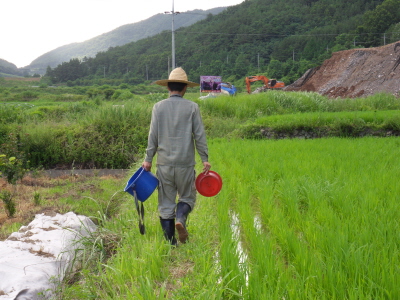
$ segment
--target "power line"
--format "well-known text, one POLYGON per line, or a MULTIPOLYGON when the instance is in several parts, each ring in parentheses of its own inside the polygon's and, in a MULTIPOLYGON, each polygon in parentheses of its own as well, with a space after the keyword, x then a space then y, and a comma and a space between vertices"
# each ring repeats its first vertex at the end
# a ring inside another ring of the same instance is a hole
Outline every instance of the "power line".
POLYGON ((192 34, 213 35, 217 35, 238 36, 254 36, 275 37, 281 37, 300 36, 298 37, 305 36, 337 36, 343 34, 351 36, 370 35, 391 34, 400 34, 400 32, 380 33, 352 33, 320 34, 275 34, 253 33, 228 33, 216 32, 212 33, 208 32, 198 32, 188 31, 176 30, 175 33, 183 34, 192 34))

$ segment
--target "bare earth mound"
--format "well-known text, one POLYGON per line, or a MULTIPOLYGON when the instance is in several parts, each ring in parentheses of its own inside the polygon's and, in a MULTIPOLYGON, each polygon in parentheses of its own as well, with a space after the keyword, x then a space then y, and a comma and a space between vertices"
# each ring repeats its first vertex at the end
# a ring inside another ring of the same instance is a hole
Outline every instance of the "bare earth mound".
POLYGON ((292 84, 285 88, 286 91, 305 91, 316 92, 331 97, 352 98, 372 95, 381 92, 390 93, 400 97, 400 42, 382 46, 383 47, 357 49, 347 50, 333 53, 332 57, 324 62, 320 67, 310 69, 300 78, 292 84))

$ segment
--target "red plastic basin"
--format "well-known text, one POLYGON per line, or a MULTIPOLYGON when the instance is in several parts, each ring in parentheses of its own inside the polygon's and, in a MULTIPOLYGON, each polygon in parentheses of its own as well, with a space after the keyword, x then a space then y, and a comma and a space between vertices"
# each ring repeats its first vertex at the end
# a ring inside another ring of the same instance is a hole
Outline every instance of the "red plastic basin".
POLYGON ((220 191, 222 187, 222 180, 219 174, 214 171, 208 171, 207 174, 202 173, 197 176, 195 183, 197 191, 202 195, 206 197, 211 197, 217 195, 220 191))

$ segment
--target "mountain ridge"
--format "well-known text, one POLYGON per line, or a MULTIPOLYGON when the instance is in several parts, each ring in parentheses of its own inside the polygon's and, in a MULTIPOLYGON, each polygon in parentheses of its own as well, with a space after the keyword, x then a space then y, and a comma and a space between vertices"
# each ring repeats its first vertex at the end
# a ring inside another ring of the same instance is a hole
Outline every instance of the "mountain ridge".
MULTIPOLYGON (((137 22, 120 26, 110 31, 82 42, 71 43, 57 48, 45 53, 34 60, 27 66, 23 69, 29 69, 31 73, 37 73, 42 75, 45 73, 48 66, 55 67, 63 62, 66 62, 73 58, 77 58, 81 60, 85 58, 93 57, 100 52, 106 51, 111 47, 119 46, 155 35, 166 30, 171 30, 171 15, 163 14, 159 13, 142 21, 137 22)), ((174 16, 174 23, 175 29, 191 25, 206 18, 209 14, 214 15, 219 13, 226 9, 226 7, 217 7, 207 10, 197 9, 180 13, 174 16)))
POLYGON ((16 65, 12 63, 0 58, 0 77, 5 77, 8 75, 17 76, 21 76, 23 75, 22 71, 18 69, 16 65))

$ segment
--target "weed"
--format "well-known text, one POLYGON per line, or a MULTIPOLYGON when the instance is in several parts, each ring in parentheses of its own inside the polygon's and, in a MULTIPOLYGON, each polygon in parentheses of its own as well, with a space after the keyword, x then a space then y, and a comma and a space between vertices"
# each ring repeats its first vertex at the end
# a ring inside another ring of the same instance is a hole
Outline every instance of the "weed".
POLYGON ((7 216, 11 218, 12 216, 13 218, 16 212, 16 205, 13 199, 13 195, 10 191, 4 190, 0 192, 0 198, 3 200, 6 211, 7 216))
POLYGON ((41 204, 41 196, 39 192, 35 191, 33 197, 33 201, 35 206, 40 206, 41 204))

